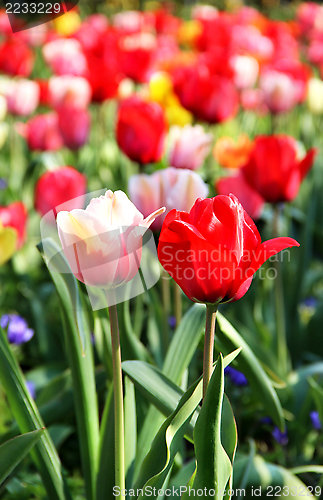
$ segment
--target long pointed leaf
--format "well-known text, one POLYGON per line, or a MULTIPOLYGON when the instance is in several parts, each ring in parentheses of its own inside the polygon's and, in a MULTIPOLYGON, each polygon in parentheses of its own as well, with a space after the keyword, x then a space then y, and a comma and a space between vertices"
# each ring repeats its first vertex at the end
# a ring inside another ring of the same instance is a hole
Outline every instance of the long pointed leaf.
POLYGON ((0 483, 1 485, 14 469, 25 457, 31 449, 36 443, 40 438, 44 430, 40 429, 35 431, 34 431, 20 435, 6 442, 0 446, 0 483))

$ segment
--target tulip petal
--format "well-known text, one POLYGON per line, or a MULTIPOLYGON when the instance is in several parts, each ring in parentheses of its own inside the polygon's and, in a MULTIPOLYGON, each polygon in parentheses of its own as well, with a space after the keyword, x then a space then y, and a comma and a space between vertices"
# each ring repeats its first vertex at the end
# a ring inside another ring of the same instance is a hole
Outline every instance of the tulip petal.
POLYGON ((272 256, 287 248, 290 248, 295 246, 299 247, 300 245, 297 241, 292 238, 288 237, 279 237, 277 238, 271 239, 264 242, 254 251, 252 264, 251 265, 247 272, 247 274, 249 277, 255 273, 262 265, 262 264, 272 256))
POLYGON ((299 164, 299 168, 301 177, 301 180, 305 177, 312 166, 316 155, 318 151, 314 148, 310 150, 309 150, 306 155, 303 159, 299 164))

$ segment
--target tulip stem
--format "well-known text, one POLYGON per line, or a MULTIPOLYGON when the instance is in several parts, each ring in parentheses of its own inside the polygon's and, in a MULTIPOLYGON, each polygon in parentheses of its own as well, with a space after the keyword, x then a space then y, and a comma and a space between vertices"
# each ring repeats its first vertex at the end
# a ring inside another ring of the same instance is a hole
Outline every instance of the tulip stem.
MULTIPOLYGON (((280 261, 279 258, 274 261, 276 271, 276 275, 274 285, 275 304, 276 322, 277 359, 279 368, 281 366, 281 373, 284 377, 288 372, 288 354, 286 332, 283 286, 280 261)), ((279 206, 274 207, 273 234, 274 238, 279 236, 279 206)))
POLYGON ((205 334, 204 347, 203 370, 203 398, 205 398, 207 387, 213 371, 213 358, 214 344, 215 326, 216 318, 217 306, 213 304, 207 304, 206 309, 206 319, 205 334))
MULTIPOLYGON (((117 309, 116 304, 109 307, 112 350, 113 374, 114 400, 115 438, 115 485, 120 487, 120 490, 125 489, 125 471, 124 442, 124 419, 123 396, 122 367, 121 369, 121 353, 118 322, 117 309)), ((121 498, 121 494, 116 497, 117 498, 121 498)))

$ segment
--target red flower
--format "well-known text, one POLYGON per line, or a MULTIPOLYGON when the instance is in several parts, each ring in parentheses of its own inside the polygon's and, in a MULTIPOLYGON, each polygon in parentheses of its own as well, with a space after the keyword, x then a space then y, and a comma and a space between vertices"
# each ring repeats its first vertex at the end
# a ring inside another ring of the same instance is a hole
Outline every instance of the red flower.
POLYGON ((295 198, 298 193, 301 182, 311 167, 316 153, 314 149, 310 150, 302 160, 298 159, 296 142, 292 137, 281 135, 274 136, 258 136, 255 141, 254 145, 247 163, 241 170, 248 184, 253 188, 268 202, 274 203, 278 202, 289 201, 295 198))
POLYGON ((163 153, 166 125, 162 108, 156 102, 147 102, 136 96, 124 100, 120 105, 118 112, 116 131, 117 141, 120 148, 129 158, 142 164, 150 163, 159 161, 163 153))
POLYGON ((78 108, 74 106, 67 105, 58 108, 58 124, 64 143, 64 145, 73 150, 77 150, 87 142, 90 128, 90 117, 89 112, 85 109, 78 108))
POLYGON ((235 195, 225 196, 220 195, 210 199, 198 199, 189 213, 172 210, 166 217, 160 235, 158 250, 158 257, 163 266, 191 300, 204 303, 217 303, 238 300, 246 293, 250 285, 254 274, 267 259, 286 248, 299 245, 294 239, 285 237, 272 239, 262 243, 259 233, 254 223, 245 211, 235 195))
POLYGON ((75 169, 69 166, 59 167, 57 170, 47 172, 40 177, 35 188, 35 208, 42 216, 53 209, 56 217, 56 208, 58 208, 57 212, 61 210, 71 210, 80 206, 79 201, 72 201, 76 198, 84 195, 86 191, 86 177, 75 169), (64 207, 60 206, 64 203, 64 207))
POLYGON ((0 206, 0 221, 4 227, 10 227, 14 228, 17 232, 17 248, 20 248, 24 242, 25 238, 26 227, 27 215, 27 210, 22 202, 15 202, 5 206, 0 206))
POLYGON ((18 130, 27 142, 30 150, 51 151, 56 151, 63 147, 63 140, 59 129, 57 113, 52 112, 45 114, 37 115, 24 124, 18 124, 18 130))
POLYGON ((247 183, 240 171, 239 171, 237 175, 233 175, 226 177, 220 178, 216 183, 216 189, 218 194, 223 195, 230 195, 231 193, 237 197, 240 201, 248 214, 254 219, 258 219, 262 211, 264 205, 264 201, 262 197, 247 183))
POLYGON ((201 64, 180 69, 174 72, 174 89, 180 100, 183 107, 192 112, 198 119, 206 121, 210 123, 219 123, 233 117, 237 113, 239 104, 239 97, 232 81, 228 78, 217 74, 213 74, 208 66, 201 64))
POLYGON ((0 47, 0 71, 4 72, 11 75, 16 75, 25 77, 29 76, 32 70, 33 64, 33 54, 30 48, 23 42, 17 38, 11 38, 7 39, 0 47))

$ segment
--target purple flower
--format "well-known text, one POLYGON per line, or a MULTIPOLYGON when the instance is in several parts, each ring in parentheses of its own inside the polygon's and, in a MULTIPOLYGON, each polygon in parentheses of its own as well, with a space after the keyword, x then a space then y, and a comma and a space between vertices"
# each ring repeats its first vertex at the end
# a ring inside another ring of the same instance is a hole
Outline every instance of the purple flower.
POLYGON ((314 297, 311 296, 303 300, 302 305, 309 308, 316 308, 318 300, 314 297))
POLYGON ((277 443, 283 446, 286 446, 288 443, 288 438, 287 431, 282 432, 278 427, 275 427, 272 433, 273 438, 277 441, 277 443))
POLYGON ((0 190, 2 190, 6 188, 7 187, 7 183, 5 179, 1 178, 0 179, 0 190))
POLYGON ((29 393, 32 398, 35 399, 36 393, 36 388, 34 382, 30 381, 26 381, 26 385, 29 393))
POLYGON ((248 385, 248 381, 244 374, 241 372, 230 366, 227 366, 224 371, 225 375, 227 375, 233 384, 237 386, 244 386, 248 385))
POLYGON ((318 411, 311 411, 310 413, 310 417, 312 425, 315 430, 321 430, 322 427, 318 411))
POLYGON ((3 329, 7 328, 7 334, 9 342, 15 344, 20 344, 24 343, 28 341, 32 338, 34 334, 34 330, 30 329, 27 324, 26 320, 18 315, 14 314, 4 314, 0 319, 0 325, 3 329))
POLYGON ((168 319, 168 323, 171 329, 175 329, 176 325, 176 320, 175 316, 169 316, 168 319))
POLYGON ((272 425, 273 422, 271 418, 272 417, 266 416, 262 418, 261 418, 260 422, 265 425, 272 425))

